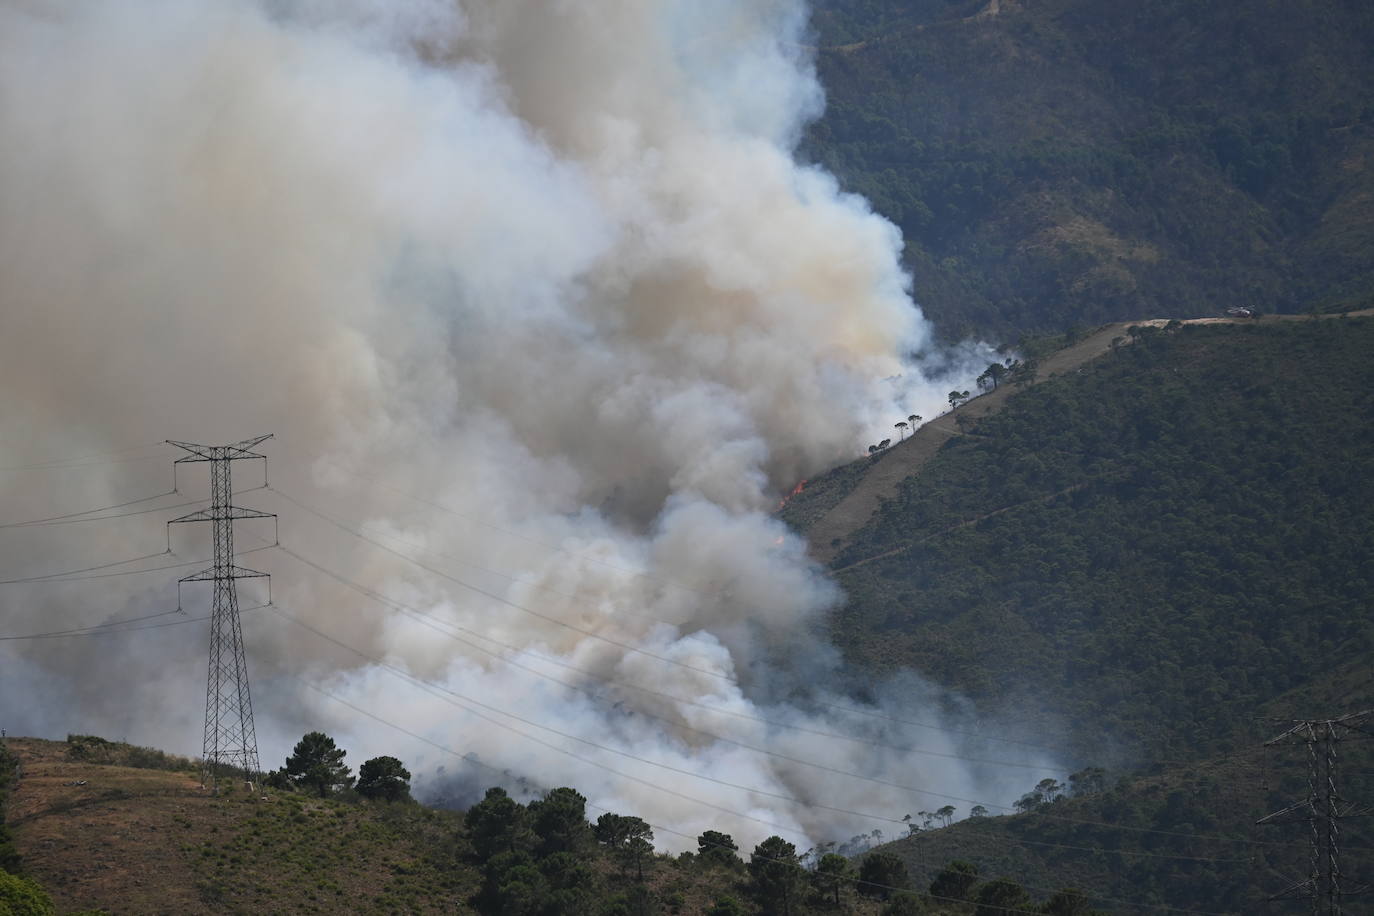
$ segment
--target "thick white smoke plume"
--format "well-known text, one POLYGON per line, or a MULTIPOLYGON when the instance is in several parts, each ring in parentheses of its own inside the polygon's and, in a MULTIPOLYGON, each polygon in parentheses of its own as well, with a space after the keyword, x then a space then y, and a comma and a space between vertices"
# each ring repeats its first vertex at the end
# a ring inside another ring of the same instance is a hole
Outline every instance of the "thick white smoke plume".
MULTIPOLYGON (((0 0, 0 522, 44 518, 158 494, 169 488, 171 449, 139 446, 173 438, 218 445, 267 431, 272 489, 242 494, 239 502, 281 514, 281 552, 263 549, 239 561, 270 572, 282 611, 366 655, 491 707, 471 714, 265 609, 244 613, 264 766, 277 766, 304 729, 325 728, 350 749, 350 763, 392 752, 423 774, 472 766, 306 688, 303 677, 377 717, 541 786, 574 784, 597 806, 637 814, 690 835, 714 827, 751 841, 774 831, 804 843, 892 825, 838 808, 889 817, 945 803, 883 782, 1002 802, 1045 773, 969 764, 908 749, 960 753, 956 738, 881 717, 934 721, 934 699, 906 682, 886 681, 861 700, 842 695, 851 680, 820 633, 839 594, 770 512, 795 481, 852 456, 910 412, 934 415, 947 389, 921 370, 928 334, 898 263, 899 233, 791 150, 823 98, 804 52, 805 10, 800 0, 618 0, 611 2, 369 0, 0 0), (462 629, 462 643, 360 587, 462 629)), ((98 637, 0 643, 0 721, 13 733, 87 731, 198 753, 204 661, 203 623, 98 637)), ((207 492, 194 472, 181 475, 182 493, 109 511, 116 518, 0 529, 5 579, 90 567, 162 551, 169 507, 207 492)), ((5 635, 56 630, 174 608, 179 570, 0 586, 5 635)), ((94 576, 206 557, 206 534, 175 526, 176 555, 84 574, 94 576)), ((243 522, 239 550, 271 542, 271 524, 243 522)), ((261 482, 260 467, 235 465, 239 490, 261 482)), ((203 614, 209 594, 188 585, 187 611, 203 614)))

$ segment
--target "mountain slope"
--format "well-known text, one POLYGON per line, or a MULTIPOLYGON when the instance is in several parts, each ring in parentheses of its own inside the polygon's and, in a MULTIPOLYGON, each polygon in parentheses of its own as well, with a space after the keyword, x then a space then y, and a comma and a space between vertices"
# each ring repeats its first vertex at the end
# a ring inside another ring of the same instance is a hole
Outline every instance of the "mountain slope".
POLYGON ((1374 83, 1374 7, 1356 0, 1245 0, 1235 3, 1100 4, 1089 0, 821 0, 814 17, 819 69, 829 107, 803 147, 902 228, 919 301, 946 335, 971 332, 1014 339, 1016 334, 1162 314, 1200 317, 1237 303, 1284 311, 1358 307, 1374 294, 1374 110, 1369 89, 1374 83))
POLYGON ((985 704, 1019 703, 1042 728, 1074 746, 1085 763, 1127 762, 1138 755, 1184 757, 1232 747, 1234 727, 1271 700, 1344 663, 1373 657, 1374 629, 1367 610, 1374 569, 1374 398, 1374 320, 1333 320, 1198 326, 1152 336, 1009 399, 1005 409, 952 440, 842 544, 831 565, 850 598, 833 620, 834 637, 855 665, 880 670, 909 666, 985 704))

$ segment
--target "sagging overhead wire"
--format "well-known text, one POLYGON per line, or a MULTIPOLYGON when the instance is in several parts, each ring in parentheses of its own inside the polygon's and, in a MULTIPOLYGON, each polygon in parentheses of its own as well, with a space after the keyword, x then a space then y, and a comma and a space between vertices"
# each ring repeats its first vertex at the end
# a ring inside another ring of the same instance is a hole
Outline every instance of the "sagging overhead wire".
POLYGON ((617 647, 717 679, 733 683, 733 679, 729 676, 716 671, 687 664, 618 641, 519 604, 493 592, 432 567, 376 540, 369 536, 298 500, 277 488, 271 487, 272 492, 296 506, 372 546, 475 593, 545 621, 617 647))
MULTIPOLYGON (((298 618, 281 610, 280 606, 274 605, 269 608, 285 620, 375 665, 420 689, 480 719, 548 749, 621 778, 731 816, 750 820, 772 829, 790 832, 793 828, 761 819, 693 797, 610 767, 523 731, 507 723, 498 720, 472 707, 481 707, 567 739, 584 743, 652 765, 652 761, 619 752, 567 733, 559 732, 415 677, 399 668, 367 654, 305 623, 298 618)), ((688 771, 680 770, 683 775, 694 775, 688 771)), ((747 791, 746 787, 730 786, 747 791)))
POLYGON ((1 472, 88 467, 114 463, 126 463, 166 457, 165 443, 157 442, 100 453, 4 467, 0 467, 1 472), (147 450, 155 448, 162 450, 155 453, 141 456, 126 457, 130 452, 147 450))
MULTIPOLYGON (((183 613, 178 608, 168 611, 160 612, 80 627, 34 634, 7 636, 0 636, 0 641, 34 640, 63 637, 93 635, 127 631, 144 628, 115 629, 124 624, 155 619, 183 613)), ((177 623, 190 622, 189 620, 181 620, 177 623)))
MULTIPOLYGON (((50 520, 34 520, 3 526, 8 528, 42 527, 103 521, 142 515, 182 508, 207 504, 209 500, 199 499, 128 512, 105 515, 83 515, 79 517, 60 517, 50 520)), ((235 495, 261 489, 267 489, 266 484, 235 491, 235 495)))
POLYGON ((709 596, 720 592, 703 589, 611 562, 587 553, 570 550, 565 547, 510 529, 474 515, 453 508, 433 500, 418 496, 325 458, 317 456, 314 460, 356 479, 367 482, 376 488, 386 490, 418 504, 426 506, 479 526, 540 547, 555 553, 563 554, 638 578, 643 578, 662 585, 709 596))
MULTIPOLYGON (((186 616, 182 609, 168 611, 128 618, 77 628, 36 634, 0 636, 0 641, 13 641, 98 636, 127 633, 187 624, 211 619, 212 615, 186 616), (179 615, 179 619, 165 622, 138 626, 123 626, 125 624, 156 619, 175 615, 179 615)), ((261 609, 268 605, 261 604, 239 609, 241 613, 261 609)))
MULTIPOLYGON (((171 555, 169 551, 165 551, 114 563, 34 577, 0 580, 0 585, 27 583, 52 583, 82 581, 144 574, 213 562, 211 558, 182 561, 175 563, 137 569, 87 575, 79 574, 157 557, 171 555)), ((275 545, 268 545, 241 551, 236 551, 234 555, 238 557, 270 549, 275 545)))
MULTIPOLYGON (((426 613, 358 583, 303 556, 285 545, 276 545, 285 554, 377 603, 398 611, 446 636, 513 667, 598 700, 604 699, 591 689, 561 680, 458 635, 464 633, 518 654, 528 654, 544 662, 587 677, 603 685, 627 688, 674 702, 699 708, 712 713, 750 721, 776 728, 895 751, 990 765, 1033 770, 1043 775, 1049 768, 1036 764, 980 758, 899 745, 791 724, 735 711, 681 697, 638 684, 612 679, 541 654, 528 651, 426 613)), ((716 740, 798 764, 820 768, 837 774, 866 780, 871 778, 802 760, 754 746, 695 727, 683 720, 670 719, 647 711, 638 711, 637 714, 667 722, 674 726, 698 733, 716 740)), ((898 788, 906 787, 877 780, 869 780, 898 788)))
POLYGON ((83 523, 108 520, 142 515, 174 509, 197 505, 207 502, 206 500, 194 500, 129 512, 106 515, 61 518, 45 521, 36 520, 20 523, 14 523, 8 526, 12 528, 29 527, 46 527, 59 525, 83 523))
MULTIPOLYGON (((475 710, 475 706, 559 737, 666 771, 755 795, 782 801, 813 810, 843 814, 858 818, 904 825, 908 822, 901 818, 810 802, 778 792, 738 784, 656 761, 624 751, 551 727, 414 676, 400 668, 337 639, 273 605, 268 608, 282 618, 328 642, 483 720, 571 758, 657 790, 777 829, 778 825, 684 795, 676 791, 619 771, 546 741, 475 710)), ((1207 857, 1082 847, 1076 847, 1090 851, 1101 851, 1130 856, 1173 859, 1225 864, 1248 862, 1248 859, 1207 857)), ((895 784, 883 783, 906 792, 1012 811, 1006 806, 895 784)), ((1218 839, 1234 842, 1252 842, 1227 838, 1183 834, 1195 839, 1218 839)))
MULTIPOLYGON (((478 766, 504 778, 509 776, 508 772, 468 756, 384 718, 369 712, 325 689, 297 675, 288 675, 313 691, 365 717, 454 757, 466 764, 478 766)), ((1229 914, 1114 898, 1087 891, 1079 891, 1095 901, 1197 916, 1231 916, 1229 914)), ((653 830, 701 843, 701 838, 680 830, 649 822, 653 830)), ((866 885, 895 892, 909 892, 911 888, 900 888, 872 882, 862 882, 866 885)), ((1025 889, 1051 893, 1064 889, 1022 884, 1025 889)), ((1039 914, 1041 909, 1003 908, 1003 912, 1014 913, 1039 914)), ((962 898, 925 894, 933 899, 957 903, 968 903, 962 898)), ((772 859, 786 865, 810 873, 804 865, 772 859)), ((606 813, 613 813, 608 809, 588 802, 587 807, 606 813)), ((926 863, 919 863, 932 872, 936 867, 926 863)), ((1111 854, 1114 850, 1089 850, 1111 854)), ((545 787, 533 784, 536 789, 548 791, 545 787)), ((722 845, 718 848, 740 852, 722 845)))
MULTIPOLYGON (((1177 831, 1169 831, 1152 828, 1138 827, 1115 824, 1099 821, 1095 821, 1077 818, 1072 818, 1061 815, 1057 815, 1047 812, 1036 812, 1037 816, 1053 820, 1084 826, 1092 826, 1107 829, 1118 830, 1137 833, 1145 833, 1155 835, 1164 835, 1184 838, 1243 844, 1247 845, 1268 846, 1278 847, 1295 845, 1288 843, 1264 841, 1256 840, 1249 838, 1228 837, 1216 835, 1209 835, 1199 834, 1177 831)), ((993 808, 998 810, 1010 812, 1016 809, 1012 806, 1002 805, 994 803, 945 794, 928 790, 921 790, 910 787, 899 787, 898 788, 938 798, 949 801, 957 801, 972 805, 978 805, 988 808, 993 808)), ((348 651, 363 657, 371 659, 362 652, 351 647, 343 646, 348 651)), ((297 554, 291 554, 297 559, 310 565, 315 565, 297 554)), ((889 820, 895 823, 905 823, 893 818, 878 817, 877 819, 884 820, 889 820)), ((662 660, 684 667, 690 667, 666 658, 662 660)), ((338 642, 329 637, 316 631, 321 637, 331 641, 338 642)), ((383 545, 377 545, 382 549, 394 553, 396 553, 383 545)), ((880 717, 891 719, 891 721, 902 722, 903 720, 886 717, 880 717)), ((335 524, 340 524, 326 517, 325 518, 335 524)), ((652 653, 640 653, 656 657, 652 653)), ((429 569, 422 564, 417 564, 423 568, 429 569)), ((276 491, 279 495, 286 496, 286 494, 281 494, 280 491, 276 491)), ((398 555, 406 559, 411 559, 399 554, 398 555)), ((443 574, 435 572, 437 574, 449 578, 443 574)), ((625 647, 633 651, 633 647, 625 647)), ((369 540, 364 535, 363 540, 369 540)), ((291 553, 284 548, 284 551, 291 553)), ((407 674, 402 676, 410 677, 407 674)), ((307 511, 312 511, 307 507, 307 511)), ((613 644, 620 645, 618 642, 613 644)), ((847 708, 842 706, 838 708, 847 708)))
MULTIPOLYGON (((379 542, 366 533, 306 504, 274 486, 267 489, 310 514, 358 539, 435 575, 459 585, 464 588, 559 626, 640 655, 733 683, 732 679, 717 672, 683 663, 612 639, 526 607, 426 564, 388 545, 379 542)), ((875 710, 819 700, 812 700, 816 705, 850 715, 979 740, 1060 753, 1077 754, 1072 749, 1046 743, 996 736, 980 732, 896 717, 875 710)), ((396 535, 386 534, 381 536, 405 543, 422 553, 438 558, 452 560, 493 574, 512 582, 525 581, 452 556, 436 552, 396 535)), ((1153 759, 1148 764, 1195 766, 1197 761, 1153 759)), ((1239 759, 1243 751, 1224 757, 1225 762, 1234 766, 1257 767, 1239 759)), ((639 616, 672 626, 681 625, 649 614, 627 612, 634 616, 639 616)), ((576 599, 554 589, 536 586, 570 600, 576 599)), ((514 651, 524 651, 508 646, 514 651)))
POLYGON ((0 585, 27 583, 34 583, 48 581, 64 581, 64 577, 116 567, 168 555, 167 550, 143 555, 125 560, 39 575, 6 579, 0 579, 0 585))
MULTIPOLYGON (((425 563, 380 541, 309 505, 274 486, 268 488, 276 495, 334 527, 368 544, 416 567, 455 584, 467 590, 544 621, 629 652, 734 685, 734 678, 718 671, 686 663, 579 626, 526 606, 425 563)), ((902 718, 871 710, 816 699, 811 701, 817 706, 856 716, 971 738, 1051 751, 1063 750, 1052 745, 1016 739, 997 737, 981 733, 902 718)), ((672 626, 678 624, 650 617, 672 626)))
POLYGON ((43 518, 0 524, 0 529, 9 529, 44 525, 65 520, 72 520, 102 512, 123 508, 133 505, 158 499, 174 494, 176 490, 168 490, 157 494, 97 508, 43 518))

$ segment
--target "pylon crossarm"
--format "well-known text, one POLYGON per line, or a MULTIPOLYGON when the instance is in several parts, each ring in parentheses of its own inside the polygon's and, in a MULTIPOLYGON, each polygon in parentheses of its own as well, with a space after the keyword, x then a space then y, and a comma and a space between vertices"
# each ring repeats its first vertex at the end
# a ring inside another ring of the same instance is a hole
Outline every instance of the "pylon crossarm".
POLYGON ((182 463, 198 461, 210 461, 214 460, 212 455, 213 447, 173 440, 164 440, 169 444, 187 451, 192 454, 176 459, 174 463, 182 463))
POLYGON ((270 573, 262 572, 231 564, 222 571, 215 567, 210 567, 178 579, 179 583, 207 581, 213 581, 217 579, 264 578, 270 578, 270 573))
MULTIPOLYGON (((274 434, 267 434, 253 438, 246 439, 225 447, 229 451, 244 452, 269 439, 273 438, 274 434)), ((266 457, 261 455, 251 454, 251 457, 266 457)))
POLYGON ((1339 730, 1347 734, 1339 736, 1343 740, 1362 740, 1374 738, 1374 730, 1370 730, 1370 720, 1374 715, 1374 710, 1368 710, 1342 717, 1331 721, 1332 732, 1339 730))
POLYGON ((1282 890, 1269 896, 1269 901, 1278 901, 1298 899, 1306 899, 1312 896, 1316 883, 1314 878, 1309 877, 1295 882, 1282 890))
POLYGON ((1284 732, 1264 742, 1264 746, 1270 747, 1288 743, 1293 739, 1298 739, 1298 743, 1306 743, 1311 731, 1311 722, 1298 722, 1284 732))
POLYGON ((1256 825, 1264 825, 1286 823, 1309 819, 1315 814, 1311 803, 1307 800, 1293 804, 1289 807, 1262 817, 1256 821, 1256 825))
POLYGON ((1351 885, 1348 883, 1342 887, 1341 895, 1345 897, 1365 896, 1370 894, 1374 887, 1368 884, 1359 884, 1351 885))
POLYGON ((193 522, 214 521, 225 519, 242 519, 277 518, 277 514, 245 507, 228 506, 226 507, 208 507, 168 521, 169 524, 193 522))
POLYGON ((192 454, 175 460, 178 462, 222 460, 220 456, 215 455, 216 450, 227 453, 221 457, 236 461, 241 458, 265 458, 267 457, 249 450, 264 441, 273 438, 273 434, 268 434, 224 446, 211 446, 175 440, 164 440, 169 444, 187 451, 192 454))

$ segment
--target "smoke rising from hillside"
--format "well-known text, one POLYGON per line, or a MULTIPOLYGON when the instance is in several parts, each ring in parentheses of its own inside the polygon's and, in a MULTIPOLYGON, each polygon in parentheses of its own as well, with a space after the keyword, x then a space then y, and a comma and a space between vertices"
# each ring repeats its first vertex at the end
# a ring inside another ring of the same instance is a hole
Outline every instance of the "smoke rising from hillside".
MULTIPOLYGON (((982 771, 954 761, 818 736, 815 731, 955 753, 954 739, 831 708, 852 680, 823 636, 823 616, 841 597, 770 510, 794 481, 852 456, 911 411, 934 416, 950 383, 922 371, 929 336, 898 262, 899 232, 790 151, 823 99, 802 47, 806 12, 799 2, 437 3, 0 0, 0 393, 3 468, 174 438, 218 444, 269 430, 273 486, 452 578, 438 577, 311 515, 271 490, 242 495, 241 502, 281 513, 283 544, 354 582, 519 650, 522 664, 596 690, 595 699, 453 641, 274 550, 242 560, 274 573, 274 598, 293 615, 372 656, 563 733, 771 796, 684 776, 521 724, 551 744, 759 821, 743 820, 589 766, 471 715, 261 610, 245 617, 264 765, 276 765, 304 729, 327 726, 361 759, 396 752, 420 772, 454 760, 308 691, 293 675, 308 676, 378 716, 544 785, 575 784, 596 804, 682 828, 824 840, 881 825, 810 805, 892 814, 940 802, 768 756, 702 734, 703 730, 803 760, 944 793, 1003 801, 1031 782, 1024 771, 982 771)), ((31 732, 97 731, 195 753, 204 676, 201 627, 183 627, 0 647, 0 716, 31 732)), ((170 451, 151 448, 83 466, 0 471, 5 520, 44 517, 154 494, 168 486, 170 451)), ((7 632, 40 632, 174 607, 172 573, 7 588, 0 596, 7 632)), ((75 568, 160 551, 167 512, 102 522, 0 531, 9 577, 75 568)), ((888 713, 930 721, 939 696, 913 679, 868 686, 888 713)), ((206 557, 205 532, 175 531, 179 558, 206 557)), ((244 522, 239 549, 259 546, 270 530, 244 522)), ((242 490, 262 473, 244 462, 234 468, 242 490)), ((194 474, 183 478, 183 500, 205 491, 194 474)))

